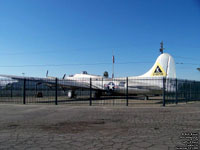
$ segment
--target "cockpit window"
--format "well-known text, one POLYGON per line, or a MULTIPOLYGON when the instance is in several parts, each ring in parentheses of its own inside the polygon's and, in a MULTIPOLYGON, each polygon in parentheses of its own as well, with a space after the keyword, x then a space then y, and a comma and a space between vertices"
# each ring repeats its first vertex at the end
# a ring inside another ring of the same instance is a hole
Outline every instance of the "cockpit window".
POLYGON ((88 74, 87 71, 82 71, 82 74, 88 74))
POLYGON ((119 85, 120 87, 124 87, 125 86, 125 82, 120 82, 119 85))

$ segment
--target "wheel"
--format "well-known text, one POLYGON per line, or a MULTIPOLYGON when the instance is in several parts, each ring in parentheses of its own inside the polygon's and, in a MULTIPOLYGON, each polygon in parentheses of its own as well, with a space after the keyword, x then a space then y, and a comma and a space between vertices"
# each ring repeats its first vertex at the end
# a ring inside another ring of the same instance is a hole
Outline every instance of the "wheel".
POLYGON ((74 91, 70 90, 68 92, 68 96, 67 94, 68 98, 74 98, 75 96, 74 91))

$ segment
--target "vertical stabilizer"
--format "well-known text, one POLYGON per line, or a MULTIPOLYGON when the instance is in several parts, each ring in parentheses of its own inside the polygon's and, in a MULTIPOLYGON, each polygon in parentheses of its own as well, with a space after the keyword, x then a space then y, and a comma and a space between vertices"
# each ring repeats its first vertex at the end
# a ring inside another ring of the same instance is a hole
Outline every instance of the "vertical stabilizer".
POLYGON ((157 59, 154 65, 153 66, 148 72, 141 76, 139 77, 163 77, 176 78, 176 75, 175 64, 174 60, 172 56, 166 53, 164 53, 160 55, 157 59))

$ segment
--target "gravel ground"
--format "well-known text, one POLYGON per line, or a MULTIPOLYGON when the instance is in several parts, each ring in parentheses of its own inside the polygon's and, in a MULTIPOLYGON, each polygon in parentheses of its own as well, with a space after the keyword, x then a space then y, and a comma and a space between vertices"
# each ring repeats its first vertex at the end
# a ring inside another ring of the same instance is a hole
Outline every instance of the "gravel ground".
POLYGON ((21 150, 26 149, 49 149, 47 150, 56 149, 79 150, 81 149, 86 150, 111 150, 115 149, 140 150, 171 150, 178 149, 178 146, 184 146, 182 139, 180 138, 183 134, 188 133, 200 134, 200 102, 183 104, 176 105, 172 105, 165 107, 150 107, 145 106, 136 107, 114 106, 106 106, 108 107, 100 106, 77 106, 57 105, 59 106, 51 105, 12 105, 0 104, 0 149, 17 149, 21 150))

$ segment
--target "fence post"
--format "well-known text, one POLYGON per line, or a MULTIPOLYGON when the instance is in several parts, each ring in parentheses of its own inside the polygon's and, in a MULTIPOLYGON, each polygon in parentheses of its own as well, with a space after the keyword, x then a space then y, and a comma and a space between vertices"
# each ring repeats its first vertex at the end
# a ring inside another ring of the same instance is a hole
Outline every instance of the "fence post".
POLYGON ((199 96, 200 87, 198 86, 200 86, 199 82, 200 84, 199 80, 196 84, 197 84, 197 92, 196 90, 197 96, 196 97, 199 102, 200 94, 199 96))
POLYGON ((92 79, 90 77, 90 102, 89 104, 91 107, 92 103, 92 79))
POLYGON ((26 104, 26 79, 24 79, 23 88, 23 104, 26 104))
POLYGON ((165 89, 166 79, 167 78, 163 77, 163 107, 165 107, 165 89))
POLYGON ((128 76, 126 79, 126 106, 128 106, 128 97, 129 99, 128 94, 128 76))
POLYGON ((58 79, 56 77, 55 82, 55 105, 59 104, 58 103, 57 100, 57 96, 58 84, 58 79))
POLYGON ((178 82, 176 77, 176 89, 175 90, 176 94, 175 92, 176 100, 176 104, 178 104, 178 82))
POLYGON ((189 84, 190 86, 190 92, 189 101, 192 101, 192 81, 188 82, 191 84, 189 84))
POLYGON ((193 92, 193 96, 195 102, 196 100, 196 83, 194 79, 193 92))
POLYGON ((13 87, 12 83, 10 89, 11 87, 11 92, 10 90, 11 94, 10 92, 11 95, 10 95, 12 99, 13 95, 13 87))
POLYGON ((185 85, 186 83, 185 89, 184 89, 186 94, 185 98, 187 98, 185 100, 187 104, 188 98, 188 91, 187 87, 188 89, 187 80, 185 80, 185 85))

